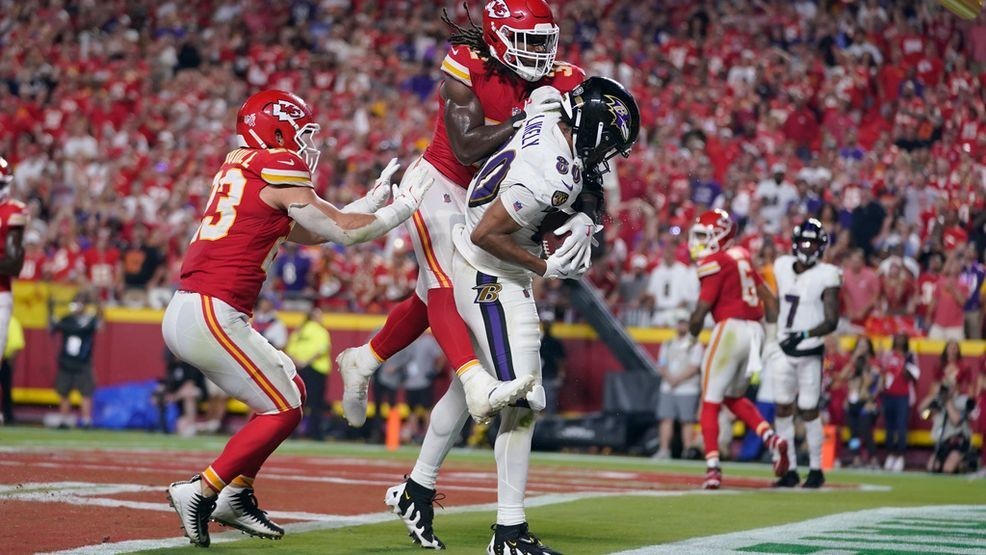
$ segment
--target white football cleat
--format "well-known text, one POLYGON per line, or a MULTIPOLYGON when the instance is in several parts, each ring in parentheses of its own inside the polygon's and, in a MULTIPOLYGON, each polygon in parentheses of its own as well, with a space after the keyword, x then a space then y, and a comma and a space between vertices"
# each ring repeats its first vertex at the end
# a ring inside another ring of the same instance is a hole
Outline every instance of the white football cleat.
POLYGON ((193 544, 200 547, 208 547, 211 542, 208 529, 208 524, 210 517, 216 506, 216 498, 202 495, 201 490, 201 475, 195 475, 191 480, 175 482, 168 487, 167 496, 170 506, 174 508, 180 519, 183 531, 193 544))
POLYGON ((360 427, 365 423, 367 414, 367 393, 369 382, 376 369, 381 364, 370 350, 369 344, 343 350, 336 360, 344 386, 343 397, 342 401, 345 419, 352 427, 360 427))
POLYGON ((495 414, 507 406, 525 397, 535 384, 535 376, 528 375, 508 381, 500 381, 495 379, 480 366, 476 364, 460 376, 464 390, 468 412, 477 423, 488 423, 495 414))
POLYGON ((211 516, 212 520, 222 525, 234 528, 255 537, 278 540, 284 536, 284 530, 269 519, 265 511, 259 509, 253 488, 235 488, 226 487, 218 496, 215 508, 211 516))

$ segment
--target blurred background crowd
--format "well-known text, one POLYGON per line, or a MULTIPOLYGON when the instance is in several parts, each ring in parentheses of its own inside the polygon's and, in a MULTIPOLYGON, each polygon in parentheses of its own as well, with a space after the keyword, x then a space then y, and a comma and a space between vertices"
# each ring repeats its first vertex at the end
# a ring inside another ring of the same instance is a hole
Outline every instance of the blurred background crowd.
MULTIPOLYGON (((742 223, 741 242, 751 250, 769 280, 772 259, 788 250, 791 227, 809 215, 820 218, 832 238, 825 259, 846 268, 844 321, 858 331, 973 338, 982 336, 983 251, 986 246, 986 21, 961 22, 930 1, 689 1, 552 1, 561 27, 559 58, 626 83, 642 106, 642 137, 631 158, 619 161, 609 180, 605 250, 589 276, 625 324, 670 326, 698 295, 684 240, 692 216, 708 207, 726 207, 742 223)), ((177 281, 181 258, 211 188, 212 173, 234 144, 233 114, 250 92, 266 87, 292 90, 310 102, 322 127, 323 153, 316 177, 319 194, 340 205, 360 196, 393 155, 408 163, 428 144, 436 118, 436 92, 448 29, 439 21, 437 5, 466 21, 459 2, 336 0, 175 2, 145 0, 0 2, 0 151, 16 166, 13 195, 31 207, 23 279, 81 284, 113 305, 164 307, 177 281)), ((380 313, 413 292, 416 268, 406 235, 394 232, 386 241, 352 248, 284 246, 266 289, 277 306, 380 313)), ((568 322, 576 318, 563 291, 546 283, 537 290, 541 308, 568 322)))

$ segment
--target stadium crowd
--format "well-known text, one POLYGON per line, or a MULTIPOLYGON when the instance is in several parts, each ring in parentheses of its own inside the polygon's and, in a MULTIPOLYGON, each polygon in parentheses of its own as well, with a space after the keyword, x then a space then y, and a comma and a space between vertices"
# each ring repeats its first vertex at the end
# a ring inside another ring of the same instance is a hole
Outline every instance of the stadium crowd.
MULTIPOLYGON (((725 207, 742 223, 742 239, 770 280, 769 263, 788 248, 791 227, 809 214, 819 217, 833 238, 825 258, 846 268, 845 322, 865 331, 927 333, 949 338, 982 336, 983 251, 986 246, 986 19, 963 23, 932 2, 692 1, 553 1, 562 33, 558 58, 626 83, 641 104, 643 135, 631 158, 619 161, 609 179, 607 242, 589 277, 626 324, 671 325, 698 290, 668 285, 688 281, 686 233, 693 215, 707 207, 725 207)), ((62 0, 28 3, 0 0, 0 152, 16 165, 14 196, 28 203, 31 214, 23 279, 85 284, 113 304, 163 307, 177 281, 181 258, 211 189, 211 172, 236 142, 231 133, 235 111, 249 92, 264 88, 292 89, 311 104, 322 127, 323 153, 316 177, 319 194, 340 205, 358 197, 393 155, 407 163, 428 144, 436 115, 435 92, 448 29, 439 19, 439 4, 465 22, 459 2, 337 0, 307 1, 212 0, 189 3, 144 0, 95 2, 62 0)), ((315 303, 325 310, 383 312, 413 291, 416 267, 407 237, 395 232, 384 242, 367 246, 306 248, 286 245, 275 263, 267 290, 286 306, 315 303)), ((564 293, 549 282, 538 288, 542 308, 571 320, 564 293)))

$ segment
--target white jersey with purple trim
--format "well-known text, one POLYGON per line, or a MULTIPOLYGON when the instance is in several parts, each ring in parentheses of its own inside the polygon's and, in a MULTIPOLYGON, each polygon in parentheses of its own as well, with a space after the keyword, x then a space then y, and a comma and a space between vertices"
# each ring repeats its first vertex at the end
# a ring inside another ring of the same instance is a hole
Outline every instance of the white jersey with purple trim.
MULTIPOLYGON (((799 274, 794 269, 794 265, 797 260, 793 255, 785 255, 777 258, 774 264, 774 273, 776 280, 779 305, 778 324, 778 339, 783 340, 790 332, 810 330, 825 320, 822 294, 826 289, 842 287, 842 270, 831 264, 820 262, 799 274)), ((820 347, 823 341, 822 337, 811 337, 799 342, 798 351, 806 351, 820 347)))
POLYGON ((464 226, 459 226, 453 234, 456 248, 470 264, 483 273, 494 276, 529 279, 531 274, 526 268, 497 258, 473 244, 470 235, 494 201, 499 201, 521 228, 512 235, 517 244, 539 257, 544 251, 537 232, 546 214, 558 211, 574 214, 573 205, 582 188, 582 164, 573 151, 559 125, 560 116, 555 114, 538 114, 527 119, 511 140, 488 160, 472 180, 468 189, 464 226))

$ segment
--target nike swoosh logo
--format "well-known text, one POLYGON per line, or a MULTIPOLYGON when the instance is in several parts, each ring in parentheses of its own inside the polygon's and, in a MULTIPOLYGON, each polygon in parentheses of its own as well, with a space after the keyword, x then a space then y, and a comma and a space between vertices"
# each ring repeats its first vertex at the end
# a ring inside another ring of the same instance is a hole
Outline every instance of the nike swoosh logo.
POLYGON ((574 189, 574 185, 570 185, 562 181, 562 185, 564 185, 569 191, 573 191, 574 189))
POLYGON ((406 500, 411 500, 411 498, 406 490, 404 494, 406 500))
POLYGON ((293 159, 290 159, 286 160, 278 160, 278 162, 286 165, 293 166, 295 165, 295 161, 293 159))

